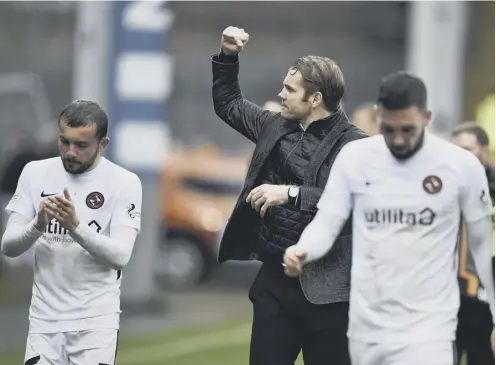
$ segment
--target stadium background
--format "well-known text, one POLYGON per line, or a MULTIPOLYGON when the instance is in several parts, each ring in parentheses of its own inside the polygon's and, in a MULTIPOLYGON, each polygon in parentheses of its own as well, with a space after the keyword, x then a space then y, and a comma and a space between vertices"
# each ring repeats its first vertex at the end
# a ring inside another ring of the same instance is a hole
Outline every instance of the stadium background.
MULTIPOLYGON (((2 210, 25 161, 55 154, 57 111, 76 98, 96 99, 110 112, 112 144, 107 156, 141 175, 144 188, 143 229, 129 267, 125 268, 122 292, 123 308, 119 364, 151 365, 166 364, 243 364, 247 362, 251 310, 246 291, 259 265, 232 263, 221 267, 211 264, 212 252, 253 146, 220 122, 212 110, 210 55, 218 50, 221 31, 230 25, 243 27, 252 36, 241 60, 241 84, 246 97, 259 104, 276 99, 287 68, 296 57, 308 54, 324 55, 339 61, 348 84, 343 106, 349 115, 361 104, 374 101, 379 79, 389 72, 407 68, 423 77, 430 91, 429 102, 436 116, 431 130, 445 138, 460 121, 475 120, 486 128, 494 144, 494 2, 126 2, 0 2, 0 170, 2 210), (196 169, 192 176, 178 167, 186 160, 196 169)), ((26 333, 31 284, 30 253, 16 260, 0 259, 0 364, 21 364, 26 333)))

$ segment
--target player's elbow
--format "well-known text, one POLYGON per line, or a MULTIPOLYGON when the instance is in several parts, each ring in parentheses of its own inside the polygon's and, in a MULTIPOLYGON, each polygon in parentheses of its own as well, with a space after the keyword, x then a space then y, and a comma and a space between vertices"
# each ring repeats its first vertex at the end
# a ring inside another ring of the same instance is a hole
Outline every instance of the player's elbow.
POLYGON ((12 257, 11 254, 7 248, 5 248, 5 246, 2 241, 0 248, 0 251, 2 255, 9 257, 12 257))
POLYGON ((5 236, 3 236, 0 245, 0 251, 4 256, 12 258, 19 256, 22 253, 17 252, 16 248, 9 244, 8 240, 5 239, 5 236))
POLYGON ((128 262, 122 261, 116 261, 118 262, 114 262, 110 263, 111 268, 117 271, 124 269, 128 262))
POLYGON ((131 254, 126 252, 121 252, 117 255, 116 255, 110 263, 110 265, 113 269, 118 270, 122 270, 128 264, 130 260, 131 254))

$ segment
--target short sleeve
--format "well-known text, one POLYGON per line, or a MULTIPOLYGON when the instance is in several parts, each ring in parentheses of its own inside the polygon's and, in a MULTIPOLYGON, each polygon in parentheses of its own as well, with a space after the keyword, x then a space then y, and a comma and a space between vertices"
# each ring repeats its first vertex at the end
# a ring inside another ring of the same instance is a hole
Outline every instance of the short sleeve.
POLYGON ((463 177, 464 182, 461 187, 461 192, 460 201, 462 214, 466 223, 474 222, 493 213, 492 201, 490 196, 488 183, 484 168, 478 159, 474 156, 469 156, 471 157, 464 166, 463 177))
POLYGON ((19 178, 16 190, 6 207, 5 211, 9 213, 15 212, 20 214, 29 220, 33 219, 36 213, 36 210, 33 203, 29 186, 31 181, 31 175, 30 171, 31 171, 33 167, 32 163, 28 163, 23 169, 19 178))
POLYGON ((328 180, 320 200, 317 205, 318 209, 324 211, 328 214, 334 216, 342 216, 346 218, 348 217, 352 209, 352 197, 348 172, 350 168, 350 163, 352 163, 352 150, 349 146, 345 146, 339 153, 331 168, 328 180))
POLYGON ((137 175, 133 174, 128 180, 124 188, 117 199, 115 209, 114 209, 111 221, 111 226, 128 226, 140 231, 141 227, 142 192, 142 185, 140 180, 137 175))

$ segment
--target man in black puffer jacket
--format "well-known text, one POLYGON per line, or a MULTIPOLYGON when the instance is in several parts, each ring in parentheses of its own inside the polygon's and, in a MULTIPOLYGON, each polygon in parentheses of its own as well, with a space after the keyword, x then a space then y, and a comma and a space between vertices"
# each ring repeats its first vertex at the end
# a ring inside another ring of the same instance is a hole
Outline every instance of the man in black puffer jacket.
POLYGON ((367 136, 362 131, 351 124, 339 106, 344 90, 344 81, 341 71, 335 62, 325 57, 309 56, 298 59, 289 70, 281 92, 282 112, 278 113, 263 110, 242 97, 238 80, 239 64, 238 55, 249 38, 242 29, 227 27, 222 36, 221 52, 212 57, 213 80, 213 100, 215 112, 222 120, 256 144, 244 186, 222 238, 218 262, 229 260, 261 260, 263 264, 250 290, 249 297, 253 303, 254 313, 249 365, 292 365, 302 349, 306 365, 319 365, 324 362, 340 365, 350 364, 347 336, 351 256, 351 226, 350 221, 343 230, 334 249, 322 260, 306 266, 299 280, 285 276, 282 264, 284 250, 297 242, 302 232, 315 215, 317 203, 326 184, 333 162, 340 150, 346 143, 367 136))

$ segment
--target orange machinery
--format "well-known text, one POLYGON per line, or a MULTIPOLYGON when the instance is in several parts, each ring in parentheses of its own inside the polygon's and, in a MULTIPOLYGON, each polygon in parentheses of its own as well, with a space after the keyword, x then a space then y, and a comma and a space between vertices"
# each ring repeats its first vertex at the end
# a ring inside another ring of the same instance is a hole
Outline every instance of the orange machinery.
POLYGON ((215 266, 220 235, 231 213, 244 181, 249 161, 247 157, 223 156, 216 146, 205 145, 194 149, 180 149, 172 152, 167 159, 162 170, 159 195, 160 214, 164 227, 163 240, 160 244, 159 256, 154 269, 159 283, 167 288, 182 289, 193 286, 205 279, 215 266))

